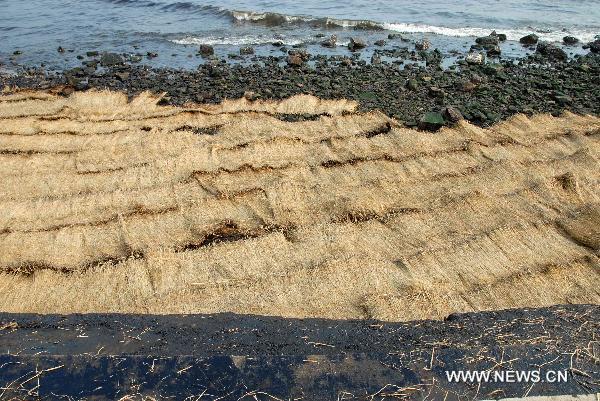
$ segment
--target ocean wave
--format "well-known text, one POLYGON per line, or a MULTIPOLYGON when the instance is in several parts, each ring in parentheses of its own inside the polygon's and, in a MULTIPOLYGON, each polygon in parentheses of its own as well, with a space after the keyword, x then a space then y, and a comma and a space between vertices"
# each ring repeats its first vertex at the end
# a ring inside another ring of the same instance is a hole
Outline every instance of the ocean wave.
MULTIPOLYGON (((563 37, 567 35, 575 36, 583 42, 593 41, 598 32, 598 28, 572 28, 574 29, 525 27, 513 28, 501 28, 492 26, 486 27, 449 27, 445 26, 410 23, 382 22, 365 19, 350 19, 312 16, 308 15, 294 15, 275 12, 248 11, 232 10, 220 6, 208 4, 200 4, 193 1, 145 0, 103 0, 116 4, 143 7, 155 7, 164 11, 206 14, 211 16, 229 18, 238 23, 248 22, 271 27, 290 25, 306 25, 317 28, 328 29, 352 29, 375 30, 386 30, 409 33, 427 33, 457 37, 474 37, 487 35, 493 30, 506 34, 508 40, 516 40, 534 31, 542 40, 557 42, 561 42, 563 37)), ((243 42, 244 38, 240 44, 249 44, 252 42, 243 42)))
POLYGON ((213 15, 216 16, 223 16, 225 17, 230 16, 230 11, 222 7, 206 4, 199 4, 187 1, 168 2, 160 1, 136 0, 103 0, 114 4, 121 5, 149 8, 153 8, 154 7, 164 11, 175 12, 181 11, 182 12, 189 12, 213 15))
POLYGON ((270 26, 278 26, 288 24, 305 24, 318 27, 327 28, 346 28, 370 30, 383 30, 383 25, 377 22, 366 20, 338 19, 336 18, 290 15, 272 12, 235 11, 229 11, 232 18, 239 22, 247 22, 258 23, 270 26))
POLYGON ((563 37, 568 35, 575 36, 583 42, 593 41, 596 34, 596 31, 576 30, 557 30, 539 29, 527 27, 516 29, 469 27, 453 28, 441 26, 425 25, 405 23, 386 23, 382 26, 387 30, 408 33, 429 33, 447 36, 458 37, 470 37, 487 36, 494 30, 507 35, 507 39, 517 41, 522 37, 531 33, 536 33, 541 40, 556 42, 561 42, 563 37))
POLYGON ((283 45, 291 46, 299 44, 303 42, 301 39, 281 38, 272 38, 261 36, 249 36, 227 37, 207 37, 187 36, 182 38, 169 40, 173 43, 184 45, 199 45, 203 44, 210 45, 230 45, 234 46, 247 45, 257 45, 268 44, 276 42, 282 42, 283 45))

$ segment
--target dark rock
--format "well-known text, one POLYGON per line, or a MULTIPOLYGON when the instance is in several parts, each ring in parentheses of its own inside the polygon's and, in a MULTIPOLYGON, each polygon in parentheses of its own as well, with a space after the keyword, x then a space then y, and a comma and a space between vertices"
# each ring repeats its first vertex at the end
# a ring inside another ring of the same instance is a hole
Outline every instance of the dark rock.
POLYGON ((123 57, 118 54, 114 53, 106 53, 106 52, 101 55, 100 62, 101 66, 105 67, 109 67, 119 65, 123 65, 124 61, 123 57))
POLYGON ((310 59, 310 55, 306 50, 302 49, 301 50, 293 49, 295 50, 291 50, 287 53, 290 55, 295 55, 299 56, 302 60, 303 61, 307 61, 310 59))
POLYGON ((115 72, 115 77, 116 77, 122 82, 123 82, 129 79, 130 73, 128 72, 117 72, 116 74, 115 72))
POLYGON ((87 53, 86 51, 86 56, 89 57, 95 57, 99 55, 99 52, 97 51, 88 51, 87 53))
POLYGON ((375 40, 374 45, 375 45, 380 47, 385 46, 386 43, 385 40, 381 39, 376 41, 375 40))
POLYGON ((436 86, 431 86, 430 88, 429 86, 428 92, 429 96, 439 98, 443 98, 445 95, 444 91, 438 87, 436 86))
POLYGON ((420 120, 418 126, 420 130, 436 131, 440 129, 445 123, 445 121, 441 113, 437 112, 427 112, 420 120))
POLYGON ((418 88, 418 81, 415 79, 409 79, 406 84, 406 87, 411 90, 415 92, 418 88))
POLYGON ((371 92, 365 91, 367 92, 362 92, 358 95, 361 100, 366 101, 373 101, 377 100, 377 94, 373 93, 375 92, 371 92))
POLYGON ((333 48, 336 47, 337 40, 337 36, 335 35, 331 35, 329 38, 321 42, 321 46, 329 48, 333 48))
POLYGON ((475 90, 476 86, 473 82, 468 81, 466 82, 462 82, 464 83, 460 84, 460 89, 465 92, 473 92, 471 91, 475 90))
POLYGON ((507 38, 506 34, 500 33, 499 35, 495 30, 491 32, 489 36, 491 37, 495 37, 497 38, 499 42, 503 42, 507 40, 507 38))
POLYGON ((425 61, 427 66, 434 65, 439 65, 441 62, 443 57, 442 56, 441 51, 440 53, 438 49, 433 50, 435 51, 429 52, 425 52, 423 51, 424 54, 422 55, 425 61))
POLYGON ((444 119, 450 122, 455 123, 463 119, 463 117, 461 113, 457 108, 452 106, 449 106, 444 109, 443 114, 444 119))
POLYGON ((158 57, 158 53, 154 52, 147 52, 146 56, 151 59, 154 58, 158 57))
POLYGON ((22 51, 21 50, 17 50, 13 52, 13 55, 21 55, 22 53, 22 51))
POLYGON ((471 82, 475 84, 480 84, 485 82, 485 78, 477 74, 473 74, 471 77, 471 82))
POLYGON ((476 43, 485 46, 494 46, 499 44, 499 39, 495 34, 494 36, 490 35, 491 36, 485 36, 476 38, 476 43))
POLYGON ((493 57, 499 56, 501 53, 501 49, 499 45, 495 45, 491 47, 486 49, 488 51, 486 52, 488 56, 493 57))
POLYGON ((552 95, 552 97, 559 105, 563 106, 572 104, 573 100, 571 97, 566 95, 562 93, 556 93, 552 95))
POLYGON ((214 55, 214 50, 213 46, 206 44, 201 44, 199 48, 199 51, 200 55, 204 57, 214 55))
POLYGON ((536 53, 541 55, 553 61, 566 61, 568 57, 565 51, 560 48, 552 43, 546 42, 539 42, 536 49, 536 53))
POLYGON ((399 33, 391 33, 387 35, 389 40, 403 39, 403 36, 399 33))
POLYGON ((590 42, 585 46, 593 53, 600 53, 600 39, 596 39, 595 41, 591 42, 590 42))
POLYGON ((253 47, 249 46, 245 47, 241 47, 239 51, 240 53, 240 55, 252 55, 255 53, 255 49, 253 47))
POLYGON ((358 50, 365 48, 367 45, 365 41, 363 39, 359 38, 350 38, 350 43, 349 41, 348 47, 351 51, 355 51, 358 50))
POLYGON ((521 38, 520 38, 519 42, 522 44, 527 45, 533 45, 537 43, 539 38, 538 37, 537 35, 532 33, 521 38))
POLYGON ((415 48, 418 50, 425 50, 429 49, 431 44, 428 39, 422 39, 424 40, 417 41, 415 44, 415 48))
POLYGON ((87 60, 82 62, 82 65, 87 66, 85 67, 96 69, 99 62, 96 60, 87 60))
POLYGON ((60 53, 64 53, 65 51, 65 49, 61 46, 60 45, 57 49, 58 52, 60 53))
POLYGON ((300 55, 296 54, 291 54, 290 56, 289 54, 287 61, 288 65, 296 67, 302 66, 304 62, 304 61, 300 55))
POLYGON ((492 64, 487 64, 484 68, 483 70, 486 74, 491 75, 497 75, 504 70, 504 68, 502 64, 494 63, 492 64))
POLYGON ((570 46, 573 45, 577 45, 575 44, 579 43, 579 39, 573 36, 567 36, 563 37, 563 43, 570 46))

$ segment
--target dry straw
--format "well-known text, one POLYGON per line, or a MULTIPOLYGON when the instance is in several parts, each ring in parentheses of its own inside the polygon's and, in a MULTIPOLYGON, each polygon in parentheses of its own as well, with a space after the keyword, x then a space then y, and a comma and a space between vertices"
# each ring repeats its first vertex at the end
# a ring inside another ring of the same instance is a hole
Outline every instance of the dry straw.
POLYGON ((67 98, 39 92, 21 92, 0 96, 0 281, 1 311, 54 313, 87 312, 186 313, 226 311, 299 317, 366 318, 397 320, 443 317, 452 312, 571 303, 598 303, 600 231, 600 119, 589 116, 516 116, 487 130, 464 122, 436 133, 415 132, 378 112, 358 114, 354 102, 298 96, 280 102, 236 100, 213 106, 158 107, 160 97, 143 94, 129 102, 123 94, 108 92, 76 93, 67 98), (280 116, 288 114, 314 115, 306 121, 288 122, 280 116))

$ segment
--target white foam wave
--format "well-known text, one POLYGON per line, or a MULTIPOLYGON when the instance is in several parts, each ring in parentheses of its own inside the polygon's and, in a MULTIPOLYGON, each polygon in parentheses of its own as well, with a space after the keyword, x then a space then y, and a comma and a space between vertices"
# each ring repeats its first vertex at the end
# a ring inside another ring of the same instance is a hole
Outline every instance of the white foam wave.
MULTIPOLYGON (((429 33, 448 36, 459 37, 471 37, 486 36, 490 34, 493 28, 468 27, 454 28, 439 26, 401 23, 387 23, 383 25, 385 29, 395 31, 409 33, 429 33)), ((507 40, 517 40, 526 35, 532 33, 536 33, 541 40, 556 42, 561 42, 563 37, 568 35, 577 37, 584 43, 594 40, 596 32, 581 30, 565 31, 561 30, 557 31, 537 31, 533 28, 509 29, 497 28, 495 32, 507 34, 507 40)))
POLYGON ((249 21, 253 22, 269 20, 270 19, 274 21, 286 22, 290 23, 297 22, 307 22, 311 20, 309 17, 305 17, 288 15, 276 13, 268 12, 235 11, 232 11, 231 14, 233 18, 239 21, 249 21))
POLYGON ((305 23, 317 26, 326 27, 358 28, 375 30, 382 29, 382 24, 368 20, 361 20, 341 19, 325 17, 317 17, 297 15, 290 15, 271 12, 234 11, 229 12, 233 18, 238 21, 260 22, 269 25, 276 25, 300 23, 305 23))
POLYGON ((203 44, 216 46, 221 45, 231 45, 235 46, 244 45, 255 45, 270 44, 274 42, 281 42, 285 45, 290 46, 296 45, 302 43, 302 40, 288 38, 280 39, 257 36, 227 37, 204 37, 186 36, 186 37, 170 40, 174 43, 184 45, 199 45, 203 44))

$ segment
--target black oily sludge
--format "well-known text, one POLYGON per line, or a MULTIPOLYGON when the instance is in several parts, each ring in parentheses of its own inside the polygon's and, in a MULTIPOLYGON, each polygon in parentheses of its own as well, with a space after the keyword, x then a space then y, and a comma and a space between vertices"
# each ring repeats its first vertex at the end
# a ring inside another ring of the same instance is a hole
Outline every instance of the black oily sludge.
POLYGON ((503 397, 568 394, 589 394, 599 390, 593 356, 576 350, 587 349, 600 323, 600 308, 596 305, 567 305, 535 309, 520 309, 451 315, 444 321, 424 321, 400 323, 373 321, 338 321, 322 319, 295 319, 231 314, 197 315, 133 315, 111 314, 61 315, 0 314, 0 346, 9 352, 0 355, 2 397, 25 397, 41 399, 96 397, 114 399, 126 396, 171 397, 182 399, 193 396, 208 400, 269 399, 303 399, 336 400, 342 395, 349 400, 383 399, 401 395, 405 399, 484 399, 501 393, 503 397), (504 383, 485 382, 480 384, 449 382, 446 371, 536 370, 567 372, 567 381, 556 383, 531 383, 527 381, 504 383))

